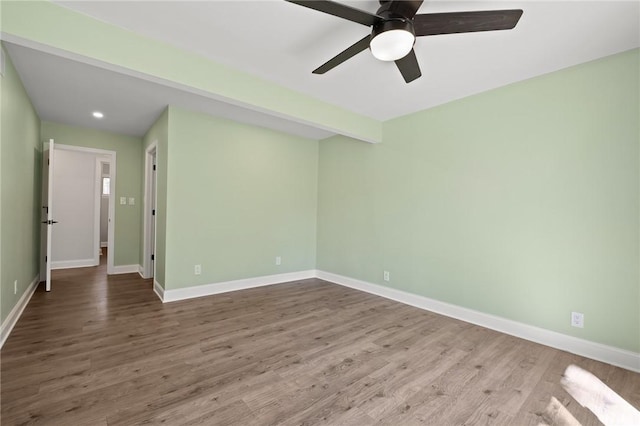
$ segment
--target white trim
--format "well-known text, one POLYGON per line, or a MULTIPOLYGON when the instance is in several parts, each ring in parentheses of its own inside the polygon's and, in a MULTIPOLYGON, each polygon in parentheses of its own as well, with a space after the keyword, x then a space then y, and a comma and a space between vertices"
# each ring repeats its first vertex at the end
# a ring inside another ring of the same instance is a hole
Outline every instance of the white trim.
POLYGON ((339 275, 318 270, 316 277, 320 279, 376 295, 402 303, 474 324, 517 337, 624 368, 633 371, 640 372, 640 353, 625 350, 552 331, 447 303, 395 289, 339 275))
POLYGON ((101 242, 100 245, 101 248, 108 247, 108 243, 106 240, 105 242, 101 242))
POLYGON ((115 192, 117 175, 117 155, 116 151, 61 144, 55 144, 55 149, 67 150, 81 152, 90 153, 98 155, 107 156, 102 160, 110 163, 110 183, 109 206, 108 237, 107 246, 108 250, 107 257, 107 274, 116 274, 114 263, 115 253, 114 249, 115 241, 115 202, 116 196, 115 192))
MULTIPOLYGON (((630 351, 582 339, 473 310, 387 287, 323 271, 307 270, 295 272, 215 283, 172 290, 166 290, 154 279, 153 291, 163 303, 282 283, 312 278, 317 278, 368 293, 467 322, 531 341, 634 371, 640 372, 640 354, 630 351)), ((36 289, 39 279, 37 275, 0 327, 0 349, 12 330, 36 289)), ((140 265, 122 265, 115 267, 118 273, 140 273, 140 265)))
POLYGON ((0 349, 3 346, 22 314, 29 302, 32 296, 37 288, 40 281, 38 274, 29 285, 0 327, 0 349))
POLYGON ((163 287, 159 284, 159 282, 154 279, 154 284, 153 288, 154 292, 163 303, 165 302, 164 297, 165 292, 163 287))
POLYGON ((101 193, 101 173, 102 163, 109 161, 95 155, 95 170, 94 199, 94 230, 93 234, 94 254, 94 265, 100 265, 101 242, 100 240, 101 228, 101 202, 102 198, 101 193))
POLYGON ((146 277, 144 275, 144 269, 142 265, 138 265, 138 273, 142 279, 146 279, 146 277))
POLYGON ((139 265, 135 264, 131 265, 122 265, 114 266, 112 270, 109 274, 111 275, 122 274, 134 273, 138 273, 139 269, 139 265))
POLYGON ((51 262, 51 270, 63 269, 76 268, 89 267, 93 267, 97 266, 93 257, 88 259, 82 259, 62 261, 55 261, 51 262))
POLYGON ((144 278, 152 278, 155 274, 155 270, 152 270, 151 254, 155 252, 156 220, 152 220, 151 210, 158 207, 152 206, 154 199, 157 206, 157 174, 155 186, 152 182, 154 157, 156 165, 158 162, 158 141, 154 140, 145 150, 144 165, 145 169, 144 174, 143 221, 143 248, 142 271, 141 276, 144 278), (153 221, 154 229, 150 228, 153 221), (155 191, 154 195, 151 191, 155 191))
POLYGON ((287 282, 308 279, 316 277, 316 270, 303 271, 264 276, 231 281, 214 283, 177 289, 165 290, 161 299, 164 303, 212 295, 234 291, 287 282))

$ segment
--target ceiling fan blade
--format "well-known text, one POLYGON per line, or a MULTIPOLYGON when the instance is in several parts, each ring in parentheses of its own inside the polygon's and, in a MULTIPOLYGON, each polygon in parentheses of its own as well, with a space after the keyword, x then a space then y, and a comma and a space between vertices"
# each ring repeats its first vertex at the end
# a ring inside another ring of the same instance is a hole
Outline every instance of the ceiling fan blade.
POLYGON ((403 77, 406 83, 409 83, 421 76, 421 71, 413 48, 408 55, 400 59, 395 61, 395 62, 403 77))
POLYGON ((514 28, 518 22, 523 12, 522 10, 494 10, 492 11, 479 11, 425 14, 416 15, 413 22, 416 36, 426 36, 442 34, 461 33, 482 31, 507 30, 514 28))
POLYGON ((371 35, 364 36, 365 37, 346 49, 313 71, 314 74, 323 74, 344 62, 352 57, 368 48, 371 35))
POLYGON ((394 0, 392 1, 387 1, 383 2, 381 7, 378 11, 378 13, 382 13, 384 11, 390 12, 394 15, 398 15, 410 19, 414 17, 422 4, 424 0, 394 0))
POLYGON ((339 3, 326 0, 311 0, 307 1, 291 0, 286 0, 286 1, 315 10, 322 12, 364 25, 371 26, 382 18, 374 14, 339 3))

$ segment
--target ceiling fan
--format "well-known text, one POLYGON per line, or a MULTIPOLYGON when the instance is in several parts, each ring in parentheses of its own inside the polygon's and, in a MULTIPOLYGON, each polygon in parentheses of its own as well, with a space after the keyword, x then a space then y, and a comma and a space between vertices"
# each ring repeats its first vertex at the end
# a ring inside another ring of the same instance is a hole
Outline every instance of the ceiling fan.
POLYGON ((407 84, 420 77, 421 73, 413 47, 416 37, 445 34, 514 29, 523 12, 519 9, 513 10, 473 11, 444 13, 416 14, 424 0, 380 0, 381 6, 375 14, 332 1, 327 0, 307 1, 285 0, 299 5, 364 25, 372 27, 372 32, 337 55, 313 71, 314 74, 323 74, 369 47, 374 57, 383 61, 394 61, 407 84))

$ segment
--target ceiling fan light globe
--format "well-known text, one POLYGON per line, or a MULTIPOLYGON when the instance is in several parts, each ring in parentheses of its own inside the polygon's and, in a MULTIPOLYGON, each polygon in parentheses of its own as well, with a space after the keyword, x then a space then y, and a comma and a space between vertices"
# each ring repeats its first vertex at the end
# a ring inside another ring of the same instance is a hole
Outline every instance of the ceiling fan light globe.
POLYGON ((374 57, 383 61, 394 61, 402 58, 408 54, 412 49, 415 42, 415 35, 411 23, 405 20, 388 20, 374 26, 370 43, 370 48, 374 57))
POLYGON ((394 61, 402 58, 408 54, 413 47, 415 40, 415 36, 409 31, 399 29, 386 31, 377 35, 371 40, 370 47, 373 55, 378 59, 384 61, 394 61))

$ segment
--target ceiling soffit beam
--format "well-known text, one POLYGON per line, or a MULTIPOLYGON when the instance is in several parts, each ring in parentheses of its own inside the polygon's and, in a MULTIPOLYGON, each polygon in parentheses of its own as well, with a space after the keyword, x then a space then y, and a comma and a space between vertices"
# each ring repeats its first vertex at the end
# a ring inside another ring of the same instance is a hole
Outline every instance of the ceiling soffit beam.
POLYGON ((47 1, 3 2, 1 18, 2 39, 10 42, 107 69, 191 92, 223 102, 261 112, 374 144, 382 141, 382 123, 376 120, 330 104, 251 75, 220 64, 203 57, 139 35, 127 30, 92 18, 47 1))

